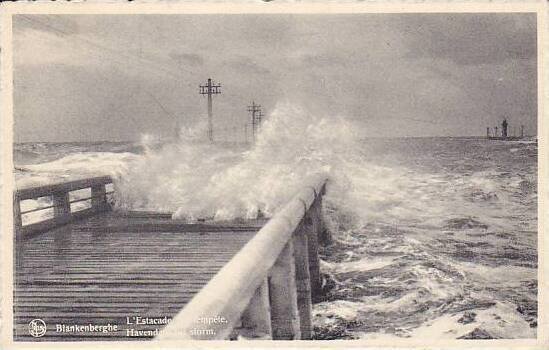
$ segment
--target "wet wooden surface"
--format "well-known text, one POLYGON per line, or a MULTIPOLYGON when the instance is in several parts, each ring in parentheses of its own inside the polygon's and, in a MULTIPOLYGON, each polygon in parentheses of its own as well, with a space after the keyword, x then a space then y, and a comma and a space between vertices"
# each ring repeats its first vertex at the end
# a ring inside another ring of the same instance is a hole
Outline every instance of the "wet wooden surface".
POLYGON ((129 213, 107 212, 17 242, 14 305, 15 326, 14 333, 16 341, 139 340, 151 338, 154 334, 138 332, 160 330, 164 325, 147 324, 135 325, 136 316, 158 319, 174 317, 190 300, 260 229, 264 221, 187 224, 183 222, 171 220, 168 215, 149 213, 129 213), (117 331, 86 331, 60 332, 61 326, 102 326, 117 325, 117 331), (35 319, 43 320, 47 327, 46 333, 40 337, 32 337, 29 331, 29 323, 35 319))

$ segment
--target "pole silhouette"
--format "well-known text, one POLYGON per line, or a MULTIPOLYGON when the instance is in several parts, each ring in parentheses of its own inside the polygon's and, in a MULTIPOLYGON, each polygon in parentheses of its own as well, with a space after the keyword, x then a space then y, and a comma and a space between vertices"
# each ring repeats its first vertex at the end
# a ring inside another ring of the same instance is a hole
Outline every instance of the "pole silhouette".
POLYGON ((259 116, 261 106, 260 105, 256 105, 254 101, 253 101, 251 106, 248 106, 248 110, 251 114, 252 134, 252 141, 255 142, 258 128, 258 114, 259 116))
POLYGON ((207 81, 206 85, 199 85, 199 93, 203 95, 207 95, 208 99, 208 138, 210 142, 214 142, 213 127, 213 112, 212 99, 212 95, 221 93, 221 85, 212 83, 212 79, 210 77, 207 81))

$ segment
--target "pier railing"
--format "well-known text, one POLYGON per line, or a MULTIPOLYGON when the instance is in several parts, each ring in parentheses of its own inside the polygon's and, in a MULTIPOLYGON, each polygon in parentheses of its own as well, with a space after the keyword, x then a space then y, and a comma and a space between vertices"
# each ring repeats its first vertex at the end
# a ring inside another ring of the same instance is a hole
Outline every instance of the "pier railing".
POLYGON ((108 176, 90 178, 55 184, 31 187, 16 190, 14 194, 13 211, 14 209, 14 225, 17 238, 29 234, 46 231, 55 227, 69 223, 75 220, 89 216, 99 212, 105 211, 110 209, 107 199, 107 195, 113 192, 107 190, 106 186, 112 183, 112 179, 108 176), (24 224, 23 215, 46 210, 53 210, 53 217, 49 218, 30 224, 24 224), (21 201, 28 200, 36 200, 43 197, 49 197, 48 205, 38 207, 21 211, 21 201), (90 189, 92 194, 88 197, 71 199, 69 194, 73 191, 83 190, 90 189), (82 210, 72 210, 71 204, 82 202, 89 201, 91 206, 82 210))
POLYGON ((160 341, 181 340, 205 340, 228 339, 238 334, 251 338, 290 340, 295 339, 310 339, 312 335, 312 302, 320 293, 321 283, 319 267, 318 246, 323 229, 321 206, 327 180, 323 179, 313 186, 305 189, 299 193, 257 233, 174 318, 155 339, 160 341))

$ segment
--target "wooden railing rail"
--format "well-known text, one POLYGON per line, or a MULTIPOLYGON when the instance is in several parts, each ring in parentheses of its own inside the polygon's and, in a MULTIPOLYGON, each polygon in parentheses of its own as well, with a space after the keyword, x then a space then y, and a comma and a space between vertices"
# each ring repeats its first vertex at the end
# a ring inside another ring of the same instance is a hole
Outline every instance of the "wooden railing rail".
POLYGON ((270 219, 267 223, 212 279, 157 336, 154 340, 163 341, 191 339, 200 340, 226 339, 236 332, 266 339, 310 339, 312 332, 311 315, 312 301, 319 292, 320 286, 320 276, 318 254, 319 233, 322 228, 321 209, 322 196, 325 192, 326 180, 322 179, 313 186, 305 189, 292 198, 284 208, 270 219))
POLYGON ((14 224, 16 235, 19 238, 28 234, 46 231, 50 229, 99 212, 111 209, 107 201, 107 196, 106 185, 112 183, 111 177, 107 176, 101 176, 66 182, 41 186, 19 189, 14 192, 13 211, 14 209, 14 224), (23 225, 22 215, 49 209, 53 209, 53 218, 46 219, 32 224, 23 225), (51 197, 52 201, 51 205, 36 208, 24 211, 21 211, 21 201, 40 198, 41 197, 51 197), (71 201, 69 194, 72 191, 87 189, 91 189, 91 196, 89 197, 76 199, 71 201), (71 204, 87 200, 91 200, 91 207, 80 211, 71 211, 71 204))

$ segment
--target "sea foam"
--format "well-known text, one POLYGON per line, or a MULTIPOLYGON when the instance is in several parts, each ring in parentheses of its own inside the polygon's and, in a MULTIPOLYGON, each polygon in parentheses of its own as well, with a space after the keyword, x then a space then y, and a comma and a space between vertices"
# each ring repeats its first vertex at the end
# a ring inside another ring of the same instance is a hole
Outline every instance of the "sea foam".
POLYGON ((358 161, 358 135, 355 127, 348 121, 341 117, 329 118, 316 116, 290 103, 280 103, 262 125, 255 144, 246 151, 197 141, 205 132, 203 127, 182 130, 180 142, 166 145, 158 150, 149 150, 117 183, 121 205, 128 207, 145 207, 149 209, 171 211, 176 218, 185 218, 191 221, 201 217, 222 220, 238 218, 255 218, 259 211, 270 217, 300 189, 310 185, 312 180, 320 176, 340 180, 330 183, 340 192, 349 183, 346 178, 347 164, 358 161))

